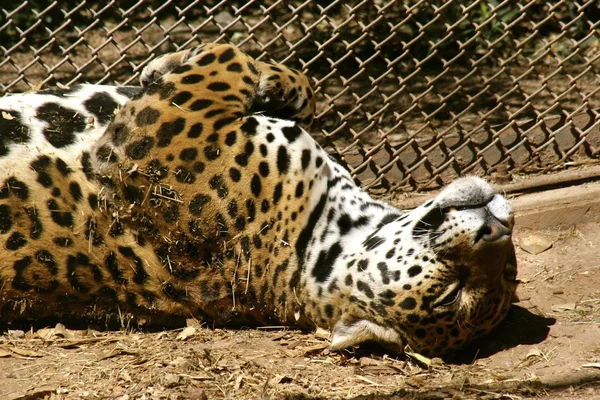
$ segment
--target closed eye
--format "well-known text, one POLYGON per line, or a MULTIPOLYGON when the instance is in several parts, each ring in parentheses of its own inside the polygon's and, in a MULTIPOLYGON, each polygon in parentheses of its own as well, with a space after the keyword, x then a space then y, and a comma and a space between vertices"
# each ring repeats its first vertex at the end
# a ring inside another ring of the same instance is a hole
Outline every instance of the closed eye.
POLYGON ((504 279, 512 283, 518 283, 521 281, 518 281, 516 277, 517 277, 516 272, 512 271, 505 271, 504 274, 504 279))
POLYGON ((447 307, 452 305, 458 301, 460 297, 462 290, 462 285, 458 282, 449 287, 439 298, 439 299, 434 302, 434 307, 447 307))

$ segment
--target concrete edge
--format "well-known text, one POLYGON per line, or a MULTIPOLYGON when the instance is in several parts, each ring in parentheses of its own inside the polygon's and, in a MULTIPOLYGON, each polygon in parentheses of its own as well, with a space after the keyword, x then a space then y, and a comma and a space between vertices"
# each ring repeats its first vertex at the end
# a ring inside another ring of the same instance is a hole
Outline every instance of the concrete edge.
POLYGON ((517 196, 510 200, 515 212, 515 230, 535 230, 566 229, 583 224, 600 222, 600 181, 578 185, 517 196))

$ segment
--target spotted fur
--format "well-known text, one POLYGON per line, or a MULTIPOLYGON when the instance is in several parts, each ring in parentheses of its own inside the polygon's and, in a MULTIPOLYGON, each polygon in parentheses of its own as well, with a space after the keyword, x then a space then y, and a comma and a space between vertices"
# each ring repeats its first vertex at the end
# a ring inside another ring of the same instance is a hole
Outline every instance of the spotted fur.
POLYGON ((480 178, 463 178, 451 184, 434 199, 407 213, 368 196, 342 167, 337 165, 299 125, 310 125, 315 109, 307 77, 282 66, 258 62, 230 45, 210 45, 165 56, 151 63, 141 76, 144 88, 89 86, 16 95, 0 99, 0 241, 3 247, 0 268, 0 321, 54 317, 96 318, 125 315, 144 322, 161 323, 175 317, 196 317, 217 327, 274 324, 332 329, 332 348, 338 349, 374 340, 400 349, 405 345, 430 356, 445 353, 493 329, 505 316, 516 287, 516 264, 511 237, 513 216, 508 202, 480 178))

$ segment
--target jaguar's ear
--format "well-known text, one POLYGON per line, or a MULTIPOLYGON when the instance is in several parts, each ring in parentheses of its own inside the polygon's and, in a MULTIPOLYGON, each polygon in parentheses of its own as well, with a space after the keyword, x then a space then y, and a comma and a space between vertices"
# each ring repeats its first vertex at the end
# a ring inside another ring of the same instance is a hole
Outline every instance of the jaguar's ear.
POLYGON ((345 321, 343 317, 336 324, 333 331, 330 348, 334 350, 339 350, 368 341, 377 342, 383 344, 400 344, 401 341, 398 333, 388 328, 383 327, 370 321, 363 319, 355 320, 351 322, 345 321))

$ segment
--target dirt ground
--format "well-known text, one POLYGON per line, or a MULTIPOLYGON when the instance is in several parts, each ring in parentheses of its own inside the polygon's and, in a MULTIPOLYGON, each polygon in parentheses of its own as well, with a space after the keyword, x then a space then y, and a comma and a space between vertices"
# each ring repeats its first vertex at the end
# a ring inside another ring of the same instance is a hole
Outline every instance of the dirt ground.
POLYGON ((527 399, 538 398, 561 399, 600 399, 600 224, 592 222, 564 228, 536 231, 523 227, 516 232, 517 252, 521 284, 518 291, 520 302, 514 306, 505 322, 491 335, 481 339, 460 353, 440 359, 421 359, 417 356, 389 355, 376 348, 363 348, 338 353, 327 350, 327 332, 301 332, 274 326, 259 330, 215 330, 201 326, 192 320, 179 330, 158 332, 83 330, 72 330, 59 325, 33 331, 7 330, 0 337, 0 399, 195 399, 527 399))

